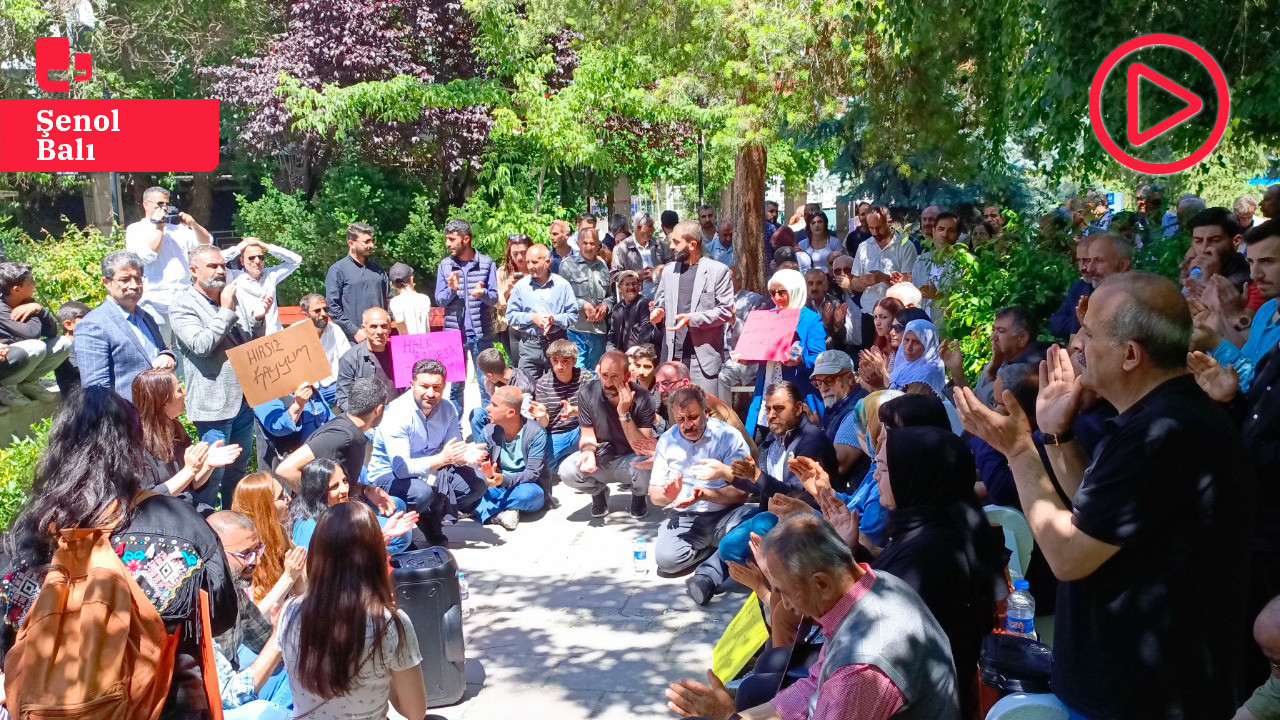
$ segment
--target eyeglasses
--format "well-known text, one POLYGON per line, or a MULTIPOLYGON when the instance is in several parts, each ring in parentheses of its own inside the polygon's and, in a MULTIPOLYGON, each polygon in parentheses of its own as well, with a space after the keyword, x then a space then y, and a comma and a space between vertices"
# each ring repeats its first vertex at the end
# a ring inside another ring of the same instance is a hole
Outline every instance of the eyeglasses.
POLYGON ((129 286, 133 285, 135 286, 144 284, 144 279, 140 276, 129 276, 122 278, 115 278, 117 277, 108 278, 115 284, 123 286, 129 286))
POLYGON ((250 550, 242 552, 237 552, 228 550, 227 554, 236 558, 247 565, 256 563, 263 555, 265 551, 265 544, 260 542, 256 547, 250 550))
POLYGON ((514 234, 508 236, 508 243, 528 243, 529 239, 527 235, 521 234, 514 234))

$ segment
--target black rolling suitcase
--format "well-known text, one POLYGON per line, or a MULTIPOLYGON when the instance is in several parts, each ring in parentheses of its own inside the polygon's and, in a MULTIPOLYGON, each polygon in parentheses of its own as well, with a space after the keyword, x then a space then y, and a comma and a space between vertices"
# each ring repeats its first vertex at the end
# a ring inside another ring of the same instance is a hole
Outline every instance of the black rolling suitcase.
POLYGON ((467 687, 464 675, 465 654, 457 563, 446 547, 433 547, 404 553, 390 559, 393 567, 391 577, 398 606, 411 618, 423 658, 422 667, 426 688, 428 707, 436 707, 457 703, 463 696, 467 687))

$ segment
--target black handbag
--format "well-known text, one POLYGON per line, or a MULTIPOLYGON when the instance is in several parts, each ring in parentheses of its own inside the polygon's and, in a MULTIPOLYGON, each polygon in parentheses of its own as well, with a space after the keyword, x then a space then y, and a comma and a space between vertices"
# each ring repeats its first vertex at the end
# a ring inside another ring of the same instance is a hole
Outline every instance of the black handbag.
POLYGON ((982 680, 985 684, 1006 694, 1018 692, 1027 693, 1050 693, 1050 679, 1052 668, 1052 651, 1047 645, 1025 637, 1002 634, 990 634, 983 640, 979 665, 982 680))

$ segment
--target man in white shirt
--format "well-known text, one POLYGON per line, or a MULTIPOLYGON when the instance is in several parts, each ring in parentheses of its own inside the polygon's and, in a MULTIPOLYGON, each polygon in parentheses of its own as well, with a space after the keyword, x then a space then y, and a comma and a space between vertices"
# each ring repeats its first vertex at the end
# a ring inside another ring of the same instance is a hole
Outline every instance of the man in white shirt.
POLYGON ((389 301, 390 310, 396 327, 401 335, 424 334, 430 332, 429 320, 431 307, 430 297, 415 290, 414 283, 414 272, 412 267, 403 263, 396 263, 390 268, 389 279, 395 294, 389 301))
POLYGON ((176 224, 168 221, 166 214, 169 208, 169 191, 161 187, 152 187, 143 192, 143 218, 127 227, 125 233, 126 249, 140 257, 144 266, 144 294, 139 306, 148 311, 159 327, 166 345, 172 342, 172 334, 168 318, 170 301, 191 285, 188 257, 189 252, 198 246, 212 244, 212 235, 188 214, 179 212, 176 224))
POLYGON ((918 254, 913 243, 904 236, 894 234, 888 219, 880 209, 874 209, 867 214, 865 224, 872 238, 859 244, 854 258, 852 287, 855 292, 861 292, 862 328, 862 339, 876 337, 872 318, 876 304, 883 299, 889 286, 914 270, 918 254))
POLYGON ((331 374, 319 383, 320 394, 331 407, 336 407, 337 375, 340 359, 351 348, 351 344, 345 333, 336 324, 332 323, 328 311, 327 299, 322 294, 309 294, 302 297, 299 302, 299 307, 307 317, 295 324, 310 323, 315 327, 319 335, 321 344, 331 368, 331 374))
POLYGON ((265 334, 271 334, 282 329, 277 306, 277 289, 279 284, 300 267, 303 257, 290 250, 264 242, 254 237, 247 237, 234 247, 224 251, 224 257, 228 263, 239 256, 243 271, 229 271, 229 282, 236 285, 237 312, 240 316, 242 325, 249 327, 249 320, 262 312, 266 307, 265 334), (265 257, 269 254, 282 262, 268 268, 265 263, 265 257))

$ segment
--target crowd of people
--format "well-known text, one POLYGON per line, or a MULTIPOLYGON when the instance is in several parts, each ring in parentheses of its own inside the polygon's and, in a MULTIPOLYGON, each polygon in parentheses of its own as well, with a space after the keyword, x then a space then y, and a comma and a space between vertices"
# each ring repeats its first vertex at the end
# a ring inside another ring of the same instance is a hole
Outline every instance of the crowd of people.
POLYGON ((177 641, 161 717, 207 717, 208 702, 220 702, 227 718, 383 718, 388 700, 407 718, 426 714, 420 653, 409 617, 397 607, 386 572, 388 559, 413 549, 448 544, 447 527, 465 517, 516 532, 522 519, 565 501, 589 504, 591 517, 662 512, 654 554, 659 575, 682 576, 694 604, 743 585, 755 593, 770 631, 767 645, 734 695, 719 677, 675 682, 666 693, 672 711, 689 718, 977 718, 979 652, 1010 592, 1007 548, 982 506, 1001 505, 1023 513, 1037 546, 1025 571, 1042 616, 1053 616, 1053 691, 1077 718, 1280 718, 1280 524, 1280 415, 1271 386, 1280 379, 1280 185, 1221 209, 1185 195, 1165 214, 1160 187, 1142 186, 1134 213, 1113 213, 1095 191, 1044 215, 1040 227, 1067 237, 1080 275, 1049 319, 1016 305, 999 309, 990 328, 991 358, 976 376, 941 331, 962 253, 1009 244, 999 206, 972 217, 934 206, 920 210, 918 233, 898 232, 888 208, 859 204, 855 228, 841 239, 819 205, 803 205, 788 222, 767 202, 764 238, 744 238, 709 205, 684 222, 672 211, 611 218, 603 235, 593 214, 551 224, 545 238, 511 235, 499 260, 475 250, 467 221, 450 220, 433 288, 419 293, 413 267, 375 263, 375 229, 357 222, 346 228, 347 253, 297 306, 324 348, 331 375, 255 408, 247 403, 227 351, 283 328, 277 288, 303 258, 253 237, 223 251, 190 215, 169 213, 166 190, 145 191, 142 219, 125 229, 126 248, 101 261, 107 300, 95 308, 68 302, 55 314, 37 303, 30 266, 0 262, 0 403, 10 407, 50 396, 37 380, 54 371, 63 399, 28 498, 7 535, 3 582, 6 689, 33 683, 32 655, 53 571, 77 546, 70 533, 94 528, 177 641), (390 336, 431 332, 431 308, 443 308, 443 328, 458 330, 481 402, 465 413, 464 388, 433 358, 413 363, 408 387, 396 387, 390 336), (752 362, 735 351, 749 313, 786 311, 799 314, 783 359, 752 362), (1135 248, 1184 231, 1192 239, 1178 280, 1132 271, 1135 248), (767 261, 766 298, 749 290, 737 257, 758 242, 767 261), (215 668, 202 661, 201 632, 216 637, 215 668), (202 691, 215 672, 220 698, 202 691))

